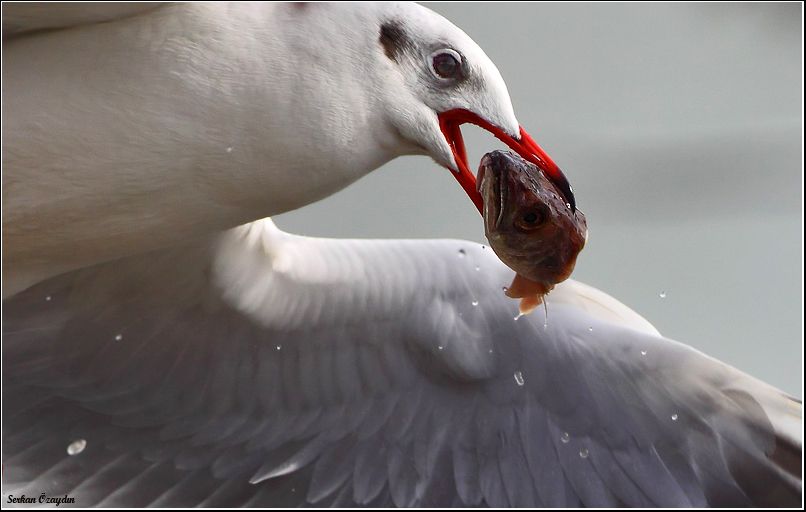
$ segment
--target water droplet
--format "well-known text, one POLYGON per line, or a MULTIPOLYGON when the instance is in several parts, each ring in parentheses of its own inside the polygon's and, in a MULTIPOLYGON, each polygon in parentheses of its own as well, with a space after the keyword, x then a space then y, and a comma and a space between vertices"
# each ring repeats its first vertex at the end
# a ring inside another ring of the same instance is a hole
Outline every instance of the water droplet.
POLYGON ((459 252, 459 257, 464 257, 466 255, 466 251, 463 249, 459 249, 458 254, 459 252))
POLYGON ((476 265, 478 266, 475 266, 475 270, 478 271, 480 271, 480 266, 476 265))
POLYGON ((46 296, 45 300, 47 301, 51 301, 52 299, 53 298, 49 295, 47 296, 46 296))
POLYGON ((440 345, 439 347, 438 345, 438 350, 441 350, 439 351, 443 350, 444 347, 440 345))
POLYGON ((472 306, 478 306, 479 303, 478 300, 475 300, 471 302, 472 306))
POLYGON ((123 335, 122 334, 118 334, 114 337, 115 341, 121 341, 123 339, 123 335))
POLYGON ((276 348, 277 351, 280 351, 282 347, 281 345, 277 345, 276 348))
POLYGON ((677 421, 679 417, 677 413, 673 414, 671 416, 672 421, 677 421))
POLYGON ((568 432, 564 432, 561 436, 561 438, 560 439, 562 443, 567 444, 570 440, 570 435, 568 432))
POLYGON ((589 326, 588 329, 589 332, 593 332, 593 327, 591 326, 589 326))
POLYGON ((514 374, 514 378, 518 386, 523 386, 525 382, 524 378, 521 371, 516 371, 514 374))
POLYGON ((508 290, 508 287, 504 286, 503 288, 502 286, 502 290, 505 292, 509 291, 508 290))
POLYGON ((641 350, 641 355, 645 356, 647 353, 647 351, 645 350, 641 350))
POLYGON ((231 147, 227 147, 226 150, 227 153, 231 153, 233 150, 233 148, 231 147))
POLYGON ((659 297, 663 299, 664 298, 666 298, 666 292, 664 291, 662 291, 659 293, 659 297))
POLYGON ((85 449, 87 444, 86 440, 82 439, 79 439, 74 441, 68 445, 67 450, 68 455, 72 456, 80 454, 85 449))
POLYGON ((494 352, 492 351, 494 350, 490 349, 487 351, 491 354, 494 352))
POLYGON ((579 452, 579 456, 584 459, 588 457, 589 453, 588 449, 583 447, 584 448, 581 448, 579 452))
POLYGON ((519 318, 523 316, 523 315, 524 314, 520 313, 512 318, 516 321, 519 319, 519 318))
POLYGON ((571 207, 570 203, 566 203, 566 207, 570 209, 571 207))

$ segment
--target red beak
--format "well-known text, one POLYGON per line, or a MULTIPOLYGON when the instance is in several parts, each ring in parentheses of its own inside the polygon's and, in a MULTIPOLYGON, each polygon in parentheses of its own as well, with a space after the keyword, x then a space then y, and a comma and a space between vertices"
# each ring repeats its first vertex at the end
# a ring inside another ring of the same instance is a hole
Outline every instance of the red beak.
POLYGON ((493 125, 472 112, 462 109, 456 109, 439 114, 438 117, 441 130, 452 151, 459 169, 459 173, 453 173, 460 184, 480 212, 482 212, 483 200, 476 187, 476 178, 470 170, 460 126, 465 123, 470 123, 487 130, 526 160, 536 165, 543 171, 547 178, 555 184, 573 211, 575 211, 575 200, 572 188, 560 169, 521 126, 520 129, 520 140, 515 139, 500 128, 493 125))

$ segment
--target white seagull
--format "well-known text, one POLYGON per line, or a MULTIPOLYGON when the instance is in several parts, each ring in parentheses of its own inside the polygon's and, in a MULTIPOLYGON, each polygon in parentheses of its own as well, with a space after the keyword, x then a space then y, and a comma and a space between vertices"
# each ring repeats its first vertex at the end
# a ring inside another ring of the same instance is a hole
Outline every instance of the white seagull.
POLYGON ((206 240, 86 268, 38 284, 4 302, 3 393, 4 503, 25 496, 71 497, 80 506, 408 506, 676 506, 797 506, 801 503, 802 402, 689 347, 664 338, 644 319, 606 294, 571 280, 550 293, 547 320, 540 311, 517 319, 518 303, 502 294, 513 275, 487 247, 459 240, 334 240, 293 236, 264 219, 206 240))
POLYGON ((503 77, 483 51, 462 31, 429 9, 410 3, 324 3, 201 2, 157 4, 4 4, 3 83, 3 185, 4 297, 61 272, 209 235, 244 223, 304 206, 335 192, 388 161, 403 154, 426 154, 452 171, 480 209, 459 126, 463 123, 479 124, 553 177, 573 205, 573 194, 561 171, 518 124, 503 77))
POLYGON ((798 505, 801 498, 802 407, 800 401, 684 345, 662 338, 646 320, 602 292, 569 280, 550 295, 550 317, 516 317, 517 305, 501 293, 513 274, 487 248, 464 241, 374 241, 313 239, 282 233, 267 219, 216 234, 247 221, 293 209, 335 192, 388 160, 407 153, 428 154, 451 171, 479 207, 459 127, 465 121, 482 126, 549 174, 573 205, 573 194, 561 171, 516 122, 505 84, 492 62, 463 32, 427 9, 411 4, 347 4, 173 3, 85 5, 4 4, 3 124, 4 218, 3 431, 3 504, 24 504, 31 496, 74 499, 76 505, 253 506, 329 505, 608 506, 798 505))

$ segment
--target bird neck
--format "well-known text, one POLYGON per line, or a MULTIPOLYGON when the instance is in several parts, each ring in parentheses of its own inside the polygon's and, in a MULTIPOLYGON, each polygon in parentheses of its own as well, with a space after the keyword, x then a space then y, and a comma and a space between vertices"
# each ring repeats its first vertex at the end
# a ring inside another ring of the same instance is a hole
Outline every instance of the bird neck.
MULTIPOLYGON (((259 218, 295 209, 332 194, 400 153, 399 135, 386 122, 372 79, 349 43, 356 34, 327 23, 329 6, 313 5, 308 11, 285 5, 250 4, 249 9, 229 9, 225 3, 173 4, 138 17, 14 40, 4 53, 4 101, 4 122, 4 145, 15 150, 4 153, 4 294, 55 274, 201 237, 259 218), (87 55, 104 65, 87 74, 87 55), (314 16, 307 25, 293 22, 293 16, 314 16)), ((374 34, 366 36, 366 44, 377 44, 374 34)))

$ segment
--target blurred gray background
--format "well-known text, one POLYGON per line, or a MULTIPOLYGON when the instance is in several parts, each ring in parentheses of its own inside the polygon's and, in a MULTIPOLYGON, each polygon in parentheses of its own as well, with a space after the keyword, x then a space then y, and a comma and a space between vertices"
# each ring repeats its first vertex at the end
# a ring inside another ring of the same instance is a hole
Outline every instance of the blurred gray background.
MULTIPOLYGON (((435 3, 426 4, 465 30, 497 64, 507 82, 518 119, 564 170, 588 219, 590 237, 573 277, 606 291, 644 315, 666 336, 682 341, 802 398, 803 217, 802 174, 802 33, 800 4, 575 4, 435 3)), ((333 197, 275 219, 283 229, 303 234, 342 237, 462 238, 485 243, 481 218, 449 173, 425 157, 407 157, 396 160, 333 197)), ((479 129, 463 128, 473 164, 488 150, 504 146, 479 129)))

